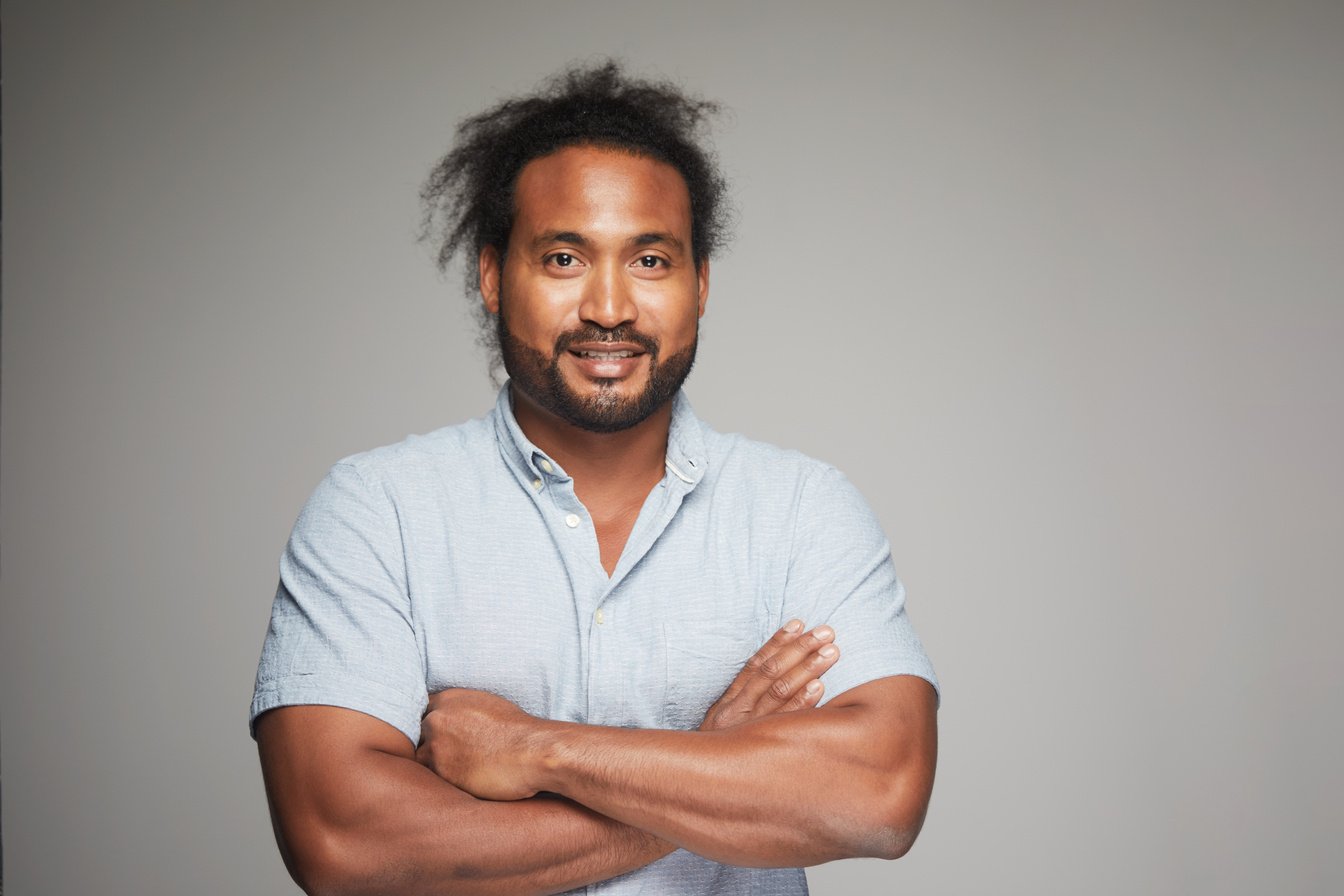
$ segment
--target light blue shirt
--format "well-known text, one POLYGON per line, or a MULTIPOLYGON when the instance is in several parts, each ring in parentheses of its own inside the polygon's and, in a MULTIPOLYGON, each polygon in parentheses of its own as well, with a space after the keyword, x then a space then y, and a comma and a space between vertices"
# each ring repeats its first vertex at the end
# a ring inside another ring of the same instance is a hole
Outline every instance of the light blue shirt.
MULTIPOLYGON (((824 677, 827 698, 874 679, 903 673, 937 681, 904 610, 904 591, 892 567, 888 543, 860 495, 837 470, 797 453, 711 430, 694 416, 683 393, 676 396, 662 481, 648 495, 612 576, 602 568, 594 525, 564 470, 528 440, 518 427, 505 386, 488 416, 345 459, 335 465, 304 507, 280 563, 280 578, 251 706, 252 718, 279 705, 324 704, 359 710, 393 725, 416 743, 428 693, 455 686, 498 693, 536 716, 606 726, 693 729, 753 652, 789 618, 833 626, 842 657, 824 677)), ((647 867, 577 892, 806 894, 802 870, 729 868, 680 850, 647 867)))

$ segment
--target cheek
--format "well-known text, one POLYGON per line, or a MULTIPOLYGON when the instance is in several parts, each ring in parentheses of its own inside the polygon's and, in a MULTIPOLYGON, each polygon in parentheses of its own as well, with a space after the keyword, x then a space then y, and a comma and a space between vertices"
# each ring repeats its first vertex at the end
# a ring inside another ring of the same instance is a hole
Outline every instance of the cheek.
POLYGON ((664 341, 681 345, 689 344, 696 338, 700 316, 699 305, 696 297, 692 296, 659 309, 657 313, 648 315, 649 325, 662 335, 664 341))
POLYGON ((501 311, 510 330, 517 338, 526 342, 551 344, 559 335, 577 324, 577 315, 572 297, 565 294, 565 290, 552 287, 546 289, 530 288, 523 284, 503 292, 501 299, 501 311))
POLYGON ((675 342, 677 346, 685 346, 695 341, 698 333, 698 316, 688 316, 679 321, 678 325, 668 331, 670 340, 675 342))

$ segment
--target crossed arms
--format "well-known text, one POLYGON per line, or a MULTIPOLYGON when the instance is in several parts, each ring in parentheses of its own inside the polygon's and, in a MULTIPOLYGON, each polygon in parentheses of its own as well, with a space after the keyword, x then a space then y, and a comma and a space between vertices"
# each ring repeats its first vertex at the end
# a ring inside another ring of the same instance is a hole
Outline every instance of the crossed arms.
POLYGON ((537 719, 497 696, 470 690, 448 690, 432 696, 418 752, 397 729, 362 713, 326 706, 293 706, 272 710, 258 719, 256 731, 277 838, 291 874, 309 893, 553 893, 612 877, 652 862, 679 846, 719 862, 763 867, 808 865, 849 856, 898 857, 910 847, 922 822, 932 784, 936 751, 935 696, 929 683, 912 676, 893 676, 853 688, 819 709, 819 677, 838 657, 828 628, 803 633, 800 625, 780 630, 748 663, 695 732, 607 728, 537 719))

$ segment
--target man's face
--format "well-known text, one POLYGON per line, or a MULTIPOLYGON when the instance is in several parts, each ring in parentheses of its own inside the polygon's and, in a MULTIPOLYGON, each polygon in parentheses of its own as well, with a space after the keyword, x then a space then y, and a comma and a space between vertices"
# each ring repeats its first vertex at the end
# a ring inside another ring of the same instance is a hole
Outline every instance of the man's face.
POLYGON ((481 289, 487 310, 496 315, 502 356, 517 400, 589 431, 612 432, 635 426, 669 402, 688 375, 694 359, 698 325, 707 298, 707 266, 697 268, 692 258, 690 198, 682 176, 667 164, 613 149, 571 146, 528 163, 520 173, 515 190, 515 218, 504 260, 490 247, 481 253, 481 289))

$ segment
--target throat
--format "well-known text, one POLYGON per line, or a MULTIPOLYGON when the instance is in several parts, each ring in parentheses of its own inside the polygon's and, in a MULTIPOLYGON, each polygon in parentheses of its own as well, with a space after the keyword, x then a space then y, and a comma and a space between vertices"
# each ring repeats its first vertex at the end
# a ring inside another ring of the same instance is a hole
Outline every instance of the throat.
POLYGON ((595 524, 601 563, 609 578, 613 575, 634 525, 635 516, 595 524))
POLYGON ((638 492, 637 499, 629 494, 622 500, 591 503, 584 501, 594 524, 602 566, 610 578, 618 564, 651 487, 638 492))

